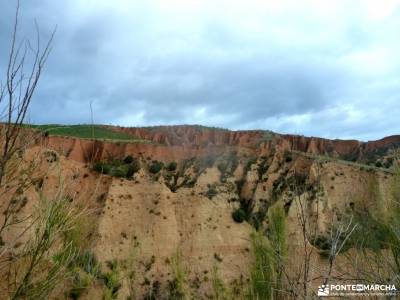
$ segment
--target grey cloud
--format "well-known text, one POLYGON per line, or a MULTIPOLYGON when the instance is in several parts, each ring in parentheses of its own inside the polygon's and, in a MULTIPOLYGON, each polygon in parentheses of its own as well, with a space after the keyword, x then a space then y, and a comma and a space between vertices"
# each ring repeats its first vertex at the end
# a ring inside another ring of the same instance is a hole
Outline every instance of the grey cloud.
MULTIPOLYGON (((89 102, 93 102, 96 123, 134 125, 142 125, 194 123, 238 129, 251 129, 258 128, 326 137, 372 139, 399 132, 400 126, 397 121, 400 104, 397 89, 400 73, 400 61, 395 55, 400 48, 396 32, 400 25, 398 10, 381 20, 369 24, 356 5, 338 20, 314 16, 306 11, 290 9, 286 13, 259 15, 256 6, 249 16, 249 28, 239 13, 236 19, 223 11, 204 13, 190 17, 179 12, 169 14, 155 1, 131 3, 123 1, 112 6, 106 1, 100 1, 95 5, 89 1, 86 8, 81 1, 35 1, 21 1, 21 31, 31 37, 34 17, 39 22, 44 38, 58 25, 53 51, 36 93, 29 118, 36 123, 84 123, 90 121, 89 102), (394 56, 384 57, 385 52, 394 56)), ((9 38, 10 26, 14 9, 7 0, 0 0, 2 15, 0 22, 0 39, 2 56, 9 38)))

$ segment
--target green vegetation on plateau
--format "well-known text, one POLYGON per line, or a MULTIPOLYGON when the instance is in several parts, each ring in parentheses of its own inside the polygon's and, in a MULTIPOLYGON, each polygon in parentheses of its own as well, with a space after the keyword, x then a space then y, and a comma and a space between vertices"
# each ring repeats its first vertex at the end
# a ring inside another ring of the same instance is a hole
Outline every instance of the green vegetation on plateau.
POLYGON ((65 136, 81 138, 88 139, 95 139, 116 141, 127 142, 148 142, 148 141, 134 137, 134 136, 121 132, 119 132, 112 130, 100 125, 64 125, 50 124, 48 125, 29 125, 29 127, 39 130, 46 134, 56 136, 65 136))

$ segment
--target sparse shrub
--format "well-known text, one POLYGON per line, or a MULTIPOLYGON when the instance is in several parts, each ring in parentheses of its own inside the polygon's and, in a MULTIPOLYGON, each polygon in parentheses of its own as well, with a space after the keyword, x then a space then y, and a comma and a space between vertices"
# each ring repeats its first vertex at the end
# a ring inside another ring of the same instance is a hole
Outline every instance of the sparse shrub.
POLYGON ((89 288, 93 281, 93 277, 91 275, 81 271, 79 268, 75 268, 73 271, 72 287, 69 293, 69 295, 73 300, 79 299, 83 292, 89 288))
POLYGON ((311 244, 320 250, 319 254, 323 257, 328 258, 330 255, 331 250, 332 246, 332 242, 331 241, 327 236, 323 235, 318 235, 310 240, 311 244))
POLYGON ((221 279, 218 275, 218 270, 217 266, 214 266, 212 272, 212 282, 213 292, 214 296, 213 299, 218 300, 226 300, 230 298, 228 295, 228 293, 223 281, 221 279))
POLYGON ((239 160, 237 156, 235 155, 234 154, 231 158, 231 166, 230 171, 231 173, 235 172, 235 171, 237 168, 239 164, 239 160))
POLYGON ((35 190, 38 191, 40 191, 42 189, 44 182, 44 178, 42 177, 38 177, 40 178, 35 178, 31 180, 32 184, 35 186, 35 190))
POLYGON ((155 281, 151 283, 151 285, 148 290, 143 297, 144 300, 155 300, 160 299, 160 289, 161 285, 159 281, 155 281))
POLYGON ((218 261, 218 262, 222 262, 223 260, 221 256, 217 253, 214 253, 214 259, 218 261))
POLYGON ((232 217, 235 222, 240 223, 241 223, 246 220, 246 215, 245 211, 241 208, 236 209, 232 214, 232 217))
POLYGON ((249 158, 246 164, 245 168, 245 172, 248 172, 251 168, 251 166, 257 162, 257 158, 256 157, 252 157, 250 158, 249 158))
POLYGON ((239 196, 240 196, 242 189, 245 183, 245 179, 241 178, 243 179, 237 180, 235 182, 237 188, 237 192, 239 196))
POLYGON ((172 272, 173 278, 169 283, 169 299, 175 300, 179 300, 188 299, 187 283, 186 274, 184 270, 183 269, 181 259, 181 254, 178 249, 176 254, 172 257, 171 262, 172 272))
POLYGON ((215 186, 216 185, 208 185, 208 191, 207 189, 206 195, 210 200, 215 196, 219 193, 218 192, 215 186))
POLYGON ((177 163, 174 161, 172 162, 170 162, 167 166, 167 170, 171 172, 175 171, 177 167, 177 163))
POLYGON ((228 162, 226 161, 221 161, 217 166, 217 167, 220 172, 220 181, 224 183, 226 182, 226 179, 228 176, 229 175, 227 171, 228 171, 228 162))
POLYGON ((327 237, 323 235, 318 235, 317 237, 312 239, 313 245, 322 250, 330 250, 331 248, 331 242, 328 237, 327 237))
POLYGON ((260 208, 258 211, 254 212, 251 211, 253 210, 248 210, 247 219, 247 220, 249 223, 251 225, 257 230, 262 227, 264 221, 266 217, 267 207, 260 207, 260 208))
POLYGON ((285 162, 291 162, 293 159, 292 154, 289 150, 285 150, 284 153, 283 157, 284 157, 285 162))
POLYGON ((259 164, 257 169, 258 175, 259 180, 261 180, 263 175, 267 172, 269 167, 268 164, 267 160, 265 159, 263 159, 260 164, 259 164))
POLYGON ((84 271, 89 274, 93 275, 94 277, 98 277, 100 274, 100 266, 93 252, 89 250, 87 250, 80 254, 78 255, 74 262, 75 265, 78 266, 84 271))
POLYGON ((218 170, 222 173, 220 174, 224 174, 227 170, 228 165, 227 164, 226 162, 220 162, 217 166, 218 170))
POLYGON ((185 178, 185 179, 182 185, 189 188, 195 187, 193 186, 195 185, 197 180, 195 179, 197 178, 185 178))
POLYGON ((140 164, 138 159, 133 159, 133 160, 129 165, 128 171, 127 173, 127 177, 131 177, 140 170, 140 164))
POLYGON ((46 160, 48 163, 52 163, 58 161, 58 154, 54 151, 50 150, 45 152, 46 160))
POLYGON ((120 279, 119 269, 118 262, 114 261, 109 264, 111 271, 104 274, 102 276, 106 289, 104 293, 104 298, 107 299, 115 299, 117 298, 117 294, 120 288, 121 288, 120 279))
POLYGON ((110 174, 111 172, 111 165, 104 162, 96 162, 93 166, 93 170, 99 173, 106 174, 110 174))
POLYGON ((140 170, 140 165, 138 160, 128 155, 124 160, 101 161, 94 163, 92 169, 97 172, 104 174, 106 174, 117 177, 126 178, 131 178, 134 174, 140 170))
POLYGON ((134 174, 140 170, 140 167, 137 165, 129 164, 126 173, 126 177, 129 178, 133 177, 134 174))
POLYGON ((127 173, 127 168, 124 167, 126 166, 118 166, 120 167, 113 168, 111 175, 115 176, 116 177, 126 177, 127 173))
POLYGON ((382 164, 384 168, 390 168, 392 165, 392 161, 389 160, 393 158, 386 158, 388 159, 384 160, 382 164))
POLYGON ((125 164, 131 164, 134 160, 133 156, 131 155, 129 155, 125 157, 123 161, 125 164))
POLYGON ((156 173, 160 172, 163 167, 163 163, 158 161, 152 161, 152 163, 149 168, 149 172, 153 174, 158 174, 156 173))

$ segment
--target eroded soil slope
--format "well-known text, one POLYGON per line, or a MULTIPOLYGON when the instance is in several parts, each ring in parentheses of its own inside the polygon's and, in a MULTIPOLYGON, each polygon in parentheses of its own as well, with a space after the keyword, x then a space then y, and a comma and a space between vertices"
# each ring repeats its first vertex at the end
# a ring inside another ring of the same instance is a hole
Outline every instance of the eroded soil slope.
MULTIPOLYGON (((267 209, 282 202, 289 222, 290 257, 297 263, 296 254, 300 244, 297 203, 304 203, 309 218, 318 217, 318 235, 325 236, 332 223, 345 217, 349 212, 375 205, 387 198, 389 182, 392 174, 390 169, 374 165, 379 160, 386 162, 398 145, 400 137, 392 137, 375 142, 339 141, 279 135, 264 131, 234 132, 185 126, 156 128, 114 128, 152 142, 148 143, 113 143, 52 136, 39 138, 35 147, 29 150, 33 156, 43 156, 42 172, 37 174, 40 187, 50 196, 59 186, 59 173, 64 180, 66 191, 77 204, 89 207, 93 212, 87 220, 87 251, 92 252, 100 263, 103 272, 111 271, 116 260, 122 267, 118 270, 119 286, 115 295, 119 299, 126 299, 135 290, 136 296, 142 296, 152 291, 160 300, 171 291, 173 257, 180 253, 183 267, 187 272, 192 295, 199 299, 211 297, 211 272, 215 266, 224 282, 239 291, 247 281, 251 259, 249 239, 252 231, 263 226, 268 229, 267 209), (136 170, 128 176, 112 171, 123 167, 128 156, 135 161, 136 170), (245 213, 242 219, 234 219, 232 214, 239 209, 245 213), (373 165, 360 164, 368 157, 373 165), (341 161, 349 157, 353 162, 341 161), (102 169, 94 168, 101 162, 102 169)), ((82 291, 81 297, 88 299, 101 299, 105 288, 104 281, 98 280, 93 286, 82 291)), ((37 188, 33 187, 26 193, 29 198, 21 213, 28 213, 34 205, 37 188)), ((323 255, 314 257, 322 267, 327 262, 323 255)), ((61 292, 67 295, 73 284, 61 292)), ((317 247, 317 254, 324 251, 317 247)), ((7 235, 2 238, 7 242, 7 235)))

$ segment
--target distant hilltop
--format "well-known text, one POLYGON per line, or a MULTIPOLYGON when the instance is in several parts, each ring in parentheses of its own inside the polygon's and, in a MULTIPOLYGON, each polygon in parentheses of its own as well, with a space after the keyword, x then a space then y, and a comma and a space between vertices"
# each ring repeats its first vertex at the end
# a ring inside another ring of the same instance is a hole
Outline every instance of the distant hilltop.
MULTIPOLYGON (((281 134, 265 130, 242 130, 234 131, 226 129, 196 125, 184 125, 141 127, 125 127, 105 125, 54 125, 32 125, 36 130, 40 130, 47 139, 51 139, 53 144, 61 141, 60 137, 80 138, 82 144, 89 144, 94 141, 111 144, 99 148, 116 149, 117 154, 124 150, 120 148, 140 149, 145 152, 150 149, 162 160, 165 153, 167 159, 171 157, 182 158, 214 152, 228 151, 224 147, 243 149, 259 153, 271 151, 278 149, 282 151, 297 151, 312 155, 318 155, 371 165, 382 168, 391 168, 394 158, 400 146, 400 135, 389 136, 375 141, 364 142, 353 140, 328 139, 287 134, 281 134), (172 150, 176 154, 169 154, 172 150)), ((79 148, 85 149, 85 145, 79 148)))

